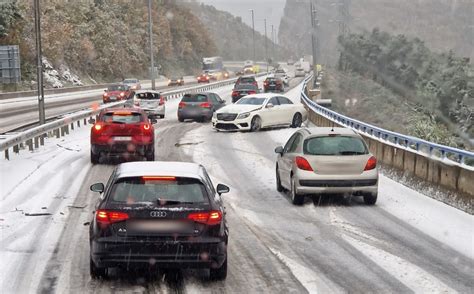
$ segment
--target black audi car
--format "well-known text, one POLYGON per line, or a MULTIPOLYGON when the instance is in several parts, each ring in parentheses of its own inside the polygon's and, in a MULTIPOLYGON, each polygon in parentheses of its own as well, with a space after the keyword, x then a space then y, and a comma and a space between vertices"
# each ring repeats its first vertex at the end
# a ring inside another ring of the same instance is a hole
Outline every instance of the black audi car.
POLYGON ((227 277, 227 246, 229 234, 221 194, 229 192, 229 188, 221 183, 214 187, 206 171, 201 165, 181 162, 130 162, 118 165, 112 174, 106 186, 101 183, 92 184, 91 190, 102 194, 96 205, 90 228, 90 273, 92 278, 107 278, 109 268, 115 267, 124 268, 131 268, 155 266, 161 268, 210 268, 210 278, 221 280, 227 277))

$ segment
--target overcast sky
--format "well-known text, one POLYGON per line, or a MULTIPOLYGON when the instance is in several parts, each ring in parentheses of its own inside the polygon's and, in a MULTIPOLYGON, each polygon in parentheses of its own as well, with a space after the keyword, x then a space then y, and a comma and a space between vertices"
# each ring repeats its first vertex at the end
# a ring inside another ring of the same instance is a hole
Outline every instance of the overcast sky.
POLYGON ((272 23, 277 30, 278 28, 285 4, 286 0, 199 0, 203 3, 215 6, 217 9, 226 11, 236 16, 240 16, 245 23, 252 25, 250 9, 254 9, 255 17, 255 29, 259 31, 263 34, 264 32, 264 23, 263 19, 267 17, 267 33, 270 38, 271 27, 272 23))

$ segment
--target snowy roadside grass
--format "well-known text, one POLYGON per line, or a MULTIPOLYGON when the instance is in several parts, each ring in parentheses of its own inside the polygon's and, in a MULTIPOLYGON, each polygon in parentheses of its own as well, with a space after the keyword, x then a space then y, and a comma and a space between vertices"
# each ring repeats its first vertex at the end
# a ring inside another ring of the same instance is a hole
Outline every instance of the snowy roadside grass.
POLYGON ((0 176, 1 182, 0 197, 1 201, 0 214, 0 230, 2 237, 2 241, 0 245, 0 258, 2 262, 2 267, 0 271, 0 288, 7 292, 14 289, 22 289, 26 292, 30 289, 36 289, 49 258, 54 251, 69 211, 81 186, 90 167, 89 158, 89 127, 84 127, 74 131, 69 135, 60 139, 54 138, 46 139, 44 147, 37 149, 33 152, 21 149, 20 154, 13 154, 10 161, 4 160, 0 161, 0 176), (20 285, 10 283, 10 277, 21 277, 27 268, 36 275, 17 280, 20 285))

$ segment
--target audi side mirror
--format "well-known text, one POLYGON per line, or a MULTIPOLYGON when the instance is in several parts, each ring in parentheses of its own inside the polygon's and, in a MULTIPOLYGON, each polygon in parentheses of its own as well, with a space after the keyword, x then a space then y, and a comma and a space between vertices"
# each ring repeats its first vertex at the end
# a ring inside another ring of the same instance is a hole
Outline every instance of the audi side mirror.
POLYGON ((223 184, 218 184, 216 188, 218 194, 220 195, 224 193, 228 193, 230 190, 231 189, 227 186, 223 184))
POLYGON ((104 192, 105 188, 103 183, 96 183, 92 185, 91 184, 90 189, 91 191, 100 193, 100 194, 104 192))
POLYGON ((275 153, 282 155, 283 155, 284 150, 282 146, 277 146, 279 147, 276 147, 274 151, 275 151, 275 153))

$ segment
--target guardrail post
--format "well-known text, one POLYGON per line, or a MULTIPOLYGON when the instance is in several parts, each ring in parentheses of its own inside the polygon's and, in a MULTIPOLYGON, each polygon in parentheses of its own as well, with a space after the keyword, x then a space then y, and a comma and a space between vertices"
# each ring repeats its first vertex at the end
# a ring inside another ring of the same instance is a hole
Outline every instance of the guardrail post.
POLYGON ((44 144, 44 139, 46 136, 46 134, 42 134, 40 137, 40 145, 43 146, 44 144))
POLYGON ((13 148, 13 152, 18 154, 19 152, 19 145, 14 145, 13 148))
POLYGON ((61 136, 59 127, 58 129, 55 129, 54 133, 55 131, 55 136, 58 138, 62 137, 61 136))
POLYGON ((35 137, 34 138, 34 148, 38 148, 39 146, 39 137, 37 136, 35 137))
POLYGON ((87 121, 85 117, 84 120, 84 125, 87 125, 87 121))
POLYGON ((26 145, 28 146, 29 151, 33 151, 33 143, 32 139, 30 139, 26 141, 26 145))
POLYGON ((65 125, 67 126, 64 126, 64 132, 65 134, 69 134, 69 125, 65 125))
POLYGON ((72 123, 70 124, 71 130, 74 130, 74 123, 72 123))
POLYGON ((80 120, 77 121, 77 126, 80 127, 80 120))

